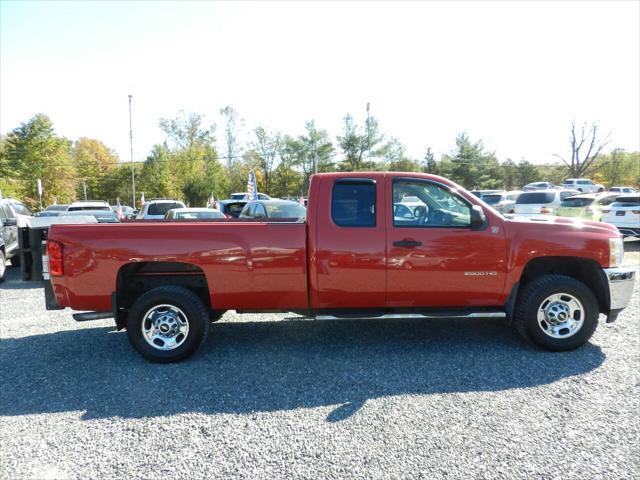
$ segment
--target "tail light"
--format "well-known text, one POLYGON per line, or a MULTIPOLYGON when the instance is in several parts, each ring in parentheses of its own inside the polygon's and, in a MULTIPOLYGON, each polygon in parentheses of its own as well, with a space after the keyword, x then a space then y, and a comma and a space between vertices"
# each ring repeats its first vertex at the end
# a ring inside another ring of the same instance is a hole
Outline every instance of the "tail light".
POLYGON ((640 210, 631 210, 631 213, 634 214, 640 214, 640 210))
POLYGON ((553 212, 553 210, 549 207, 543 206, 542 208, 541 206, 540 213, 543 214, 552 214, 553 212))
POLYGON ((52 276, 62 276, 64 272, 63 265, 63 244, 59 242, 50 240, 47 243, 47 254, 49 258, 49 274, 52 276))

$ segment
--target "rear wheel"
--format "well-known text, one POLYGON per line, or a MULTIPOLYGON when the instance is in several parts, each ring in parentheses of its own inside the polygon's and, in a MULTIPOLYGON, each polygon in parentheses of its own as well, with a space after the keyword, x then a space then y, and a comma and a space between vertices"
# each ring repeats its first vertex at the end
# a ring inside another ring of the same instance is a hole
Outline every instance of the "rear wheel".
POLYGON ((534 280, 525 286, 518 298, 514 321, 516 327, 523 337, 547 350, 556 351, 572 350, 586 343, 593 334, 597 326, 599 313, 598 303, 592 291, 581 282, 573 278, 562 275, 546 275, 534 280))
POLYGON ((127 333, 132 346, 143 356, 152 362, 165 363, 181 361, 193 354, 205 340, 208 331, 209 319, 208 310, 198 296, 190 290, 180 286, 163 286, 151 290, 142 295, 133 305, 129 313, 127 323, 127 333))

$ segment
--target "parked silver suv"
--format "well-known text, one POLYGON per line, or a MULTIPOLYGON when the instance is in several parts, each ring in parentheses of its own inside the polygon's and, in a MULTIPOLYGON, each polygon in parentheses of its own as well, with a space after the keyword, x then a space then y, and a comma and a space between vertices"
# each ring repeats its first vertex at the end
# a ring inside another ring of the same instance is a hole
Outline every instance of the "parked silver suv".
POLYGON ((182 201, 162 199, 164 200, 151 200, 144 203, 144 204, 136 216, 136 219, 150 220, 151 219, 160 220, 164 219, 165 215, 169 210, 177 208, 185 208, 186 206, 182 201))

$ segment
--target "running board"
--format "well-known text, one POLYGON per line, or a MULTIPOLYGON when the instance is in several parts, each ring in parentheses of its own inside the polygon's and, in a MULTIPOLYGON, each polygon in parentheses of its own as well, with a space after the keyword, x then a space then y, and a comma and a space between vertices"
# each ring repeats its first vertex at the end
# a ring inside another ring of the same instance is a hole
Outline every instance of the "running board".
POLYGON ((313 318, 317 320, 355 320, 378 319, 437 319, 452 318, 456 319, 465 318, 506 318, 506 313, 496 311, 488 312, 471 312, 463 314, 447 314, 446 312, 422 313, 396 313, 373 315, 368 315, 364 314, 360 315, 355 314, 337 315, 317 315, 313 318))
POLYGON ((113 312, 86 312, 84 313, 78 313, 71 315, 75 320, 80 322, 85 321, 90 321, 102 319, 113 318, 114 316, 113 312))

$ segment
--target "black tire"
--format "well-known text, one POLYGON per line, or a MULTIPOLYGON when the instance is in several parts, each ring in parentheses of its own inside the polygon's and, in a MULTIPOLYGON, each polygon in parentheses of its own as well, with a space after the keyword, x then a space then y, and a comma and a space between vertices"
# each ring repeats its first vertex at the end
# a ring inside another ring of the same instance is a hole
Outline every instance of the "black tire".
POLYGON ((226 311, 224 310, 212 310, 210 313, 209 318, 211 323, 213 323, 219 321, 222 317, 226 311))
POLYGON ((127 332, 130 343, 141 355, 152 362, 161 363, 179 362, 191 356, 204 342, 208 333, 209 319, 209 311, 197 295, 187 288, 176 286, 163 286, 148 291, 138 298, 130 310, 127 321, 127 332), (152 346, 146 339, 142 331, 142 323, 145 319, 146 314, 156 306, 170 305, 182 311, 188 324, 188 332, 181 344, 171 350, 162 350, 158 347, 152 346))
POLYGON ((553 351, 566 351, 575 349, 586 343, 594 333, 598 323, 599 311, 598 302, 593 292, 583 283, 571 277, 553 274, 537 278, 525 285, 523 289, 518 296, 514 318, 514 324, 519 333, 527 340, 546 350, 553 351), (569 294, 577 299, 582 305, 584 310, 581 327, 570 336, 563 338, 554 338, 546 333, 537 318, 538 310, 549 296, 562 293, 569 294))
POLYGON ((0 282, 1 284, 4 280, 6 271, 6 261, 3 250, 0 250, 0 282))

